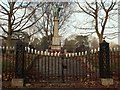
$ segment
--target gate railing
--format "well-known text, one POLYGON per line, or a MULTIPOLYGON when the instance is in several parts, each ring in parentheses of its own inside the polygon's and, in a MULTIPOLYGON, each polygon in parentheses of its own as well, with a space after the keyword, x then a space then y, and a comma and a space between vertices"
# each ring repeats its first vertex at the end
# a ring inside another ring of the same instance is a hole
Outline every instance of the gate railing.
POLYGON ((35 62, 36 58, 35 53, 35 49, 29 47, 25 47, 25 52, 26 50, 25 55, 25 65, 24 69, 25 67, 25 72, 29 71, 33 66, 33 65, 35 62))
MULTIPOLYGON (((25 67, 26 73, 31 73, 29 74, 25 74, 25 76, 29 82, 51 82, 53 79, 53 82, 63 82, 78 81, 82 81, 88 79, 99 79, 99 62, 98 57, 99 49, 95 49, 90 51, 81 52, 77 53, 66 53, 62 55, 59 53, 53 53, 40 51, 33 49, 29 47, 25 47, 24 60, 25 67)), ((2 72, 3 78, 1 79, 6 80, 10 80, 13 78, 15 78, 15 65, 16 61, 15 60, 16 56, 15 51, 16 53, 15 47, 10 47, 11 51, 8 55, 7 51, 8 47, 6 46, 5 46, 0 47, 0 48, 2 51, 2 56, 1 54, 2 60, 2 66, 3 74, 2 72)), ((111 75, 114 74, 120 78, 120 48, 118 47, 116 48, 114 48, 110 49, 109 53, 110 57, 110 73, 111 75)))

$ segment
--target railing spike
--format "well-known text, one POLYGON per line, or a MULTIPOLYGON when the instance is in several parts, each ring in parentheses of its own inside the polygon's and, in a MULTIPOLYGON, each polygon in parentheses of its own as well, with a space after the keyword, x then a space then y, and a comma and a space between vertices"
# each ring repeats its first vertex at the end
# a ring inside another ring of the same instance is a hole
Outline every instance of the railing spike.
POLYGON ((97 49, 94 49, 94 53, 98 52, 97 51, 97 49))
POLYGON ((87 53, 89 52, 85 51, 85 55, 87 55, 87 53))
POLYGON ((75 56, 77 56, 77 53, 75 53, 75 56))
POLYGON ((82 55, 84 55, 84 52, 82 52, 82 55))
POLYGON ((73 58, 74 57, 74 53, 72 53, 73 58))
POLYGON ((117 47, 117 51, 119 51, 119 47, 117 47))
POLYGON ((40 54, 40 51, 37 51, 37 54, 40 54))
POLYGON ((50 52, 48 52, 48 57, 50 54, 50 52))
POLYGON ((71 57, 71 53, 69 53, 69 57, 71 57))
POLYGON ((113 47, 114 51, 116 50, 115 46, 114 49, 113 47))
POLYGON ((110 46, 110 51, 113 51, 111 47, 110 46))
POLYGON ((53 56, 53 53, 51 53, 51 56, 53 56))
POLYGON ((100 48, 98 46, 98 51, 100 51, 100 48))
POLYGON ((28 53, 30 53, 30 47, 27 47, 28 53))
POLYGON ((27 47, 25 47, 25 51, 27 51, 27 47))
POLYGON ((44 51, 44 55, 47 55, 47 53, 48 52, 44 51))
POLYGON ((57 52, 56 53, 55 51, 54 56, 57 56, 57 52))
POLYGON ((35 48, 34 52, 35 50, 35 54, 37 54, 37 50, 35 48))
POLYGON ((68 57, 68 54, 66 52, 65 56, 68 57))
POLYGON ((33 53, 33 49, 31 49, 31 53, 33 53))
POLYGON ((8 46, 6 46, 6 50, 8 50, 8 46))
POLYGON ((2 49, 5 49, 5 46, 2 46, 2 49))
POLYGON ((43 51, 41 51, 41 55, 43 55, 43 51))
POLYGON ((91 49, 91 53, 93 53, 93 49, 91 49))
POLYGON ((58 53, 58 56, 60 56, 60 53, 58 53))

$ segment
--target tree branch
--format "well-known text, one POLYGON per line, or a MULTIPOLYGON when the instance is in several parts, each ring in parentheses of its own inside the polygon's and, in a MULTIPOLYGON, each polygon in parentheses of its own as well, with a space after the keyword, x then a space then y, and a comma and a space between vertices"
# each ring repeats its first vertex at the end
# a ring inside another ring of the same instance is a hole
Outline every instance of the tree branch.
POLYGON ((94 17, 95 21, 95 29, 98 36, 99 38, 100 36, 100 34, 98 28, 98 3, 96 1, 95 5, 96 5, 95 15, 95 19, 94 17))
POLYGON ((0 35, 0 37, 5 38, 3 39, 7 39, 8 38, 2 35, 0 35))
POLYGON ((1 7, 8 13, 9 12, 5 7, 0 4, 1 7))
POLYGON ((8 34, 8 33, 0 23, 0 26, 4 32, 8 34))
POLYGON ((0 20, 4 20, 8 21, 9 20, 5 18, 1 18, 0 16, 0 20))
POLYGON ((9 14, 7 13, 6 13, 1 10, 0 9, 0 13, 4 14, 5 15, 9 14))
POLYGON ((108 16, 108 12, 106 12, 105 21, 103 22, 101 34, 103 35, 105 28, 106 22, 107 24, 108 16))
POLYGON ((101 2, 102 6, 104 11, 107 12, 107 11, 103 2, 101 2))
POLYGON ((81 5, 77 2, 76 2, 78 5, 80 9, 81 9, 87 14, 93 17, 96 17, 89 12, 86 11, 88 10, 86 10, 80 6, 81 5))
POLYGON ((113 9, 116 4, 116 2, 113 3, 113 1, 108 9, 108 12, 112 10, 113 10, 113 9))
POLYGON ((20 17, 21 19, 18 22, 14 23, 15 26, 14 28, 16 29, 18 27, 19 27, 22 21, 25 20, 27 18, 27 16, 25 17, 26 14, 26 8, 25 7, 24 14, 22 15, 22 17, 20 17), (24 17, 25 17, 25 18, 24 17), (18 24, 18 25, 17 25, 18 24))
POLYGON ((29 25, 24 28, 22 26, 19 30, 13 31, 15 32, 22 31, 32 26, 38 21, 43 17, 44 13, 43 14, 40 18, 36 20, 36 22, 33 22, 33 23, 29 25))
POLYGON ((91 6, 90 5, 87 1, 86 3, 91 9, 95 11, 95 10, 96 9, 91 6))

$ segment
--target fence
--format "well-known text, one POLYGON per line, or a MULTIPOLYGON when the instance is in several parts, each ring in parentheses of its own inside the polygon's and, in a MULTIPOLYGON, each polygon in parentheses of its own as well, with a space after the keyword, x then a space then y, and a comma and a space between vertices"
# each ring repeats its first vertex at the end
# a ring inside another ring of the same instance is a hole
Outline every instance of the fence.
MULTIPOLYGON (((99 54, 99 49, 94 49, 94 50, 76 53, 65 53, 63 54, 55 52, 56 53, 51 53, 47 51, 38 51, 35 49, 29 47, 25 47, 24 56, 24 78, 26 82, 77 82, 81 81, 81 82, 88 79, 92 80, 96 80, 99 79, 99 60, 98 56, 99 54)), ((0 47, 2 51, 3 52, 1 56, 2 58, 2 74, 3 78, 1 79, 8 81, 16 77, 15 71, 16 65, 15 67, 16 59, 16 52, 15 47, 10 47, 10 51, 12 52, 7 53, 7 51, 8 47, 3 46, 1 47, 0 47)), ((120 78, 120 49, 118 48, 112 48, 114 49, 110 49, 109 56, 110 54, 110 75, 112 76, 113 73, 120 78)))

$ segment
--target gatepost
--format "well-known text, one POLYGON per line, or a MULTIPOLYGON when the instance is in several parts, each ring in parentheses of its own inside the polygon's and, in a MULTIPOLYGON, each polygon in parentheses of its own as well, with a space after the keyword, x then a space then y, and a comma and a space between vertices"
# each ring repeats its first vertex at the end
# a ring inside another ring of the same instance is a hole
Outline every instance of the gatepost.
POLYGON ((107 43, 104 39, 102 43, 100 43, 100 47, 99 58, 99 72, 102 84, 102 85, 107 86, 114 84, 113 83, 113 79, 111 79, 110 65, 110 61, 109 50, 109 43, 107 43))
POLYGON ((16 55, 15 68, 15 77, 16 75, 15 79, 12 79, 12 86, 14 86, 17 87, 15 86, 19 87, 23 87, 24 85, 24 72, 25 74, 24 69, 24 56, 25 50, 25 46, 23 42, 19 40, 16 44, 16 55))

